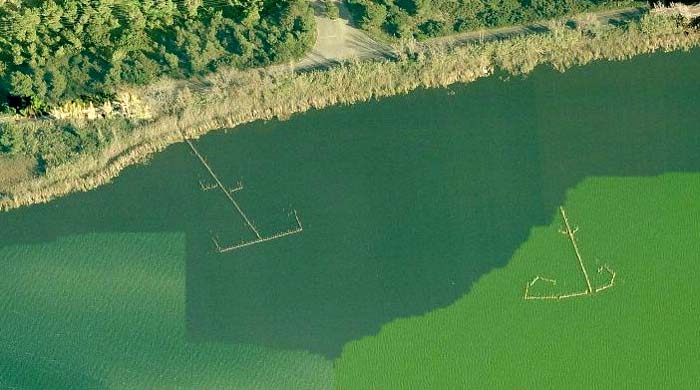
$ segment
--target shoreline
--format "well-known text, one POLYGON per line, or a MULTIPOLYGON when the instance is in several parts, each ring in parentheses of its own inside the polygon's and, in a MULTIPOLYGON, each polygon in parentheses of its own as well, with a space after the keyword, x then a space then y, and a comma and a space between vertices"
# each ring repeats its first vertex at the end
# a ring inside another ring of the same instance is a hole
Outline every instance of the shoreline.
MULTIPOLYGON (((195 139, 213 130, 231 128, 258 120, 287 119, 294 114, 341 104, 347 105, 410 92, 419 88, 443 88, 456 83, 468 83, 490 75, 497 69, 513 75, 524 75, 541 65, 549 65, 559 71, 601 60, 617 61, 629 59, 637 55, 690 49, 700 47, 700 33, 677 26, 671 18, 659 15, 648 15, 638 22, 631 23, 625 28, 612 28, 605 26, 572 29, 554 21, 550 32, 515 37, 504 40, 458 46, 425 46, 404 49, 395 61, 373 60, 350 62, 324 70, 297 73, 289 65, 243 71, 223 70, 197 80, 177 81, 166 80, 133 91, 154 113, 154 120, 130 127, 125 135, 114 132, 114 140, 95 156, 86 155, 48 171, 42 176, 14 185, 10 191, 0 196, 0 210, 5 211, 29 205, 43 203, 74 192, 91 190, 112 181, 126 167, 140 163, 172 144, 184 141, 182 134, 188 139, 195 139)), ((82 126, 91 127, 96 123, 86 122, 82 126)))

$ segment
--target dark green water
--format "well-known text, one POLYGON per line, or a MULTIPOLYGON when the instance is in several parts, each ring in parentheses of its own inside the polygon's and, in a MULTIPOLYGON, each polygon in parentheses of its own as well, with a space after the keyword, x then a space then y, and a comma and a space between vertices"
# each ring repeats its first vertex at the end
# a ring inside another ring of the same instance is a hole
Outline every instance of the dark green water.
POLYGON ((148 165, 127 169, 114 183, 92 192, 72 195, 51 203, 0 214, 0 245, 53 240, 60 236, 96 232, 185 232, 187 239, 187 328, 189 340, 267 345, 287 349, 304 349, 335 357, 346 342, 376 332, 382 324, 449 305, 465 293, 479 276, 503 264, 527 237, 532 226, 546 224, 568 189, 587 176, 647 176, 667 172, 700 171, 700 113, 697 96, 700 89, 700 53, 646 55, 624 63, 598 63, 561 74, 544 68, 525 78, 504 82, 495 77, 447 90, 430 90, 349 107, 340 107, 298 115, 288 122, 255 123, 228 133, 216 132, 195 143, 222 180, 231 185, 242 179, 246 188, 234 196, 264 235, 294 227, 288 211, 297 209, 305 230, 299 234, 224 254, 215 253, 211 239, 212 231, 226 244, 254 238, 223 194, 217 190, 202 192, 197 181, 209 176, 183 143, 157 155, 148 165))

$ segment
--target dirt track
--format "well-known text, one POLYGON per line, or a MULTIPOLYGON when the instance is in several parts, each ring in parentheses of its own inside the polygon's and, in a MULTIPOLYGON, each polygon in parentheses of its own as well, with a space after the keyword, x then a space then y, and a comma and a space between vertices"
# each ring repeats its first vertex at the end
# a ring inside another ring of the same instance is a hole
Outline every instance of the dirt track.
MULTIPOLYGON (((340 10, 340 18, 333 20, 326 17, 323 12, 323 6, 319 0, 314 0, 312 4, 316 13, 317 35, 316 43, 312 50, 302 59, 293 66, 298 70, 328 67, 350 59, 383 58, 395 56, 395 49, 391 46, 372 39, 363 31, 351 24, 349 12, 341 0, 335 0, 340 10)), ((421 41, 421 46, 436 45, 443 45, 448 46, 505 39, 515 36, 549 31, 546 22, 539 22, 525 25, 479 30, 421 41)), ((573 27, 581 23, 596 23, 614 25, 619 25, 627 21, 639 19, 646 10, 642 8, 627 8, 579 15, 570 18, 567 24, 573 27)))
POLYGON ((316 0, 312 4, 316 13, 317 37, 316 44, 308 55, 295 65, 295 69, 300 69, 331 66, 342 61, 357 58, 373 58, 384 57, 393 52, 393 47, 379 43, 372 39, 361 30, 351 25, 349 12, 342 1, 335 0, 340 10, 340 18, 332 20, 323 15, 323 7, 320 1, 316 0))
MULTIPOLYGON (((478 30, 426 40, 421 43, 423 45, 456 45, 469 43, 482 42, 505 39, 515 36, 536 33, 542 33, 548 31, 547 22, 537 22, 529 24, 491 29, 478 30)), ((613 10, 582 14, 574 16, 568 19, 567 24, 572 27, 582 23, 590 23, 595 22, 604 25, 610 25, 614 26, 622 24, 628 21, 637 20, 644 14, 645 9, 641 8, 627 8, 613 10)))

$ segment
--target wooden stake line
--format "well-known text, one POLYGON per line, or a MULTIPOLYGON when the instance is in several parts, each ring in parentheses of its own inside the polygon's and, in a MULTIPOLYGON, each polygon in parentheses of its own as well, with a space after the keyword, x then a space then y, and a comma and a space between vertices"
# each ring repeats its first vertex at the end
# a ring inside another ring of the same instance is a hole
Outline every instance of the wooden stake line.
MULTIPOLYGON (((218 186, 216 183, 208 184, 203 181, 204 180, 199 180, 199 182, 200 186, 203 191, 207 191, 218 188, 218 186)), ((234 193, 243 189, 244 189, 242 182, 238 182, 236 187, 230 188, 229 189, 229 193, 234 193)))
POLYGON ((587 287, 588 292, 591 293, 593 292, 593 288, 587 271, 585 266, 575 239, 575 233, 579 230, 576 227, 576 231, 572 230, 567 216, 563 206, 560 206, 559 209, 565 224, 567 234, 571 242, 575 252, 579 265, 584 276, 587 287))
POLYGON ((558 300, 588 295, 592 295, 613 287, 615 281, 616 273, 606 264, 598 268, 598 273, 605 271, 609 273, 611 278, 609 283, 600 287, 593 289, 590 279, 575 238, 575 234, 579 231, 577 226, 572 229, 565 211, 563 207, 560 207, 559 210, 565 225, 565 229, 561 229, 559 232, 567 236, 571 242, 581 271, 586 282, 587 287, 585 291, 559 295, 531 296, 529 292, 530 287, 541 281, 556 285, 556 280, 543 277, 538 275, 533 280, 526 284, 525 293, 523 298, 526 300, 558 300))
POLYGON ((297 224, 297 228, 282 232, 268 237, 260 238, 251 241, 238 243, 240 244, 227 247, 221 247, 217 237, 211 237, 219 253, 225 253, 260 243, 261 243, 288 236, 299 233, 303 231, 303 227, 295 209, 294 214, 297 224))
POLYGON ((263 237, 240 207, 231 194, 244 189, 242 181, 237 182, 236 187, 229 189, 225 187, 206 160, 197 150, 191 142, 181 133, 182 137, 189 146, 193 153, 205 167, 216 183, 212 185, 206 185, 200 180, 200 186, 205 191, 219 187, 229 200, 235 207, 238 212, 243 218, 248 226, 255 234, 257 238, 251 241, 243 242, 236 245, 226 247, 222 247, 219 241, 218 235, 212 235, 212 240, 217 252, 222 253, 228 252, 257 244, 299 233, 303 231, 303 227, 299 218, 296 210, 293 211, 297 227, 268 237, 263 237))
POLYGON ((236 183, 236 187, 229 189, 230 192, 233 193, 237 192, 244 189, 243 182, 240 181, 236 183))
POLYGON ((605 290, 614 286, 616 276, 616 272, 610 269, 607 264, 602 266, 598 268, 598 273, 605 271, 609 273, 611 277, 610 282, 606 285, 600 287, 595 290, 596 293, 605 290))
POLYGON ((583 291, 581 292, 562 295, 535 296, 525 296, 524 299, 527 300, 560 300, 565 299, 582 296, 589 295, 587 291, 583 291))
POLYGON ((199 180, 200 187, 201 187, 203 191, 208 191, 216 188, 219 186, 215 183, 211 184, 207 184, 205 183, 201 180, 199 180))
POLYGON ((249 227, 255 234, 258 238, 262 238, 259 232, 252 223, 235 200, 232 196, 228 189, 224 186, 205 159, 197 150, 194 146, 191 141, 184 137, 183 134, 183 138, 189 146, 196 156, 205 167, 209 173, 215 181, 217 185, 235 207, 240 215, 242 216, 246 223, 249 227))

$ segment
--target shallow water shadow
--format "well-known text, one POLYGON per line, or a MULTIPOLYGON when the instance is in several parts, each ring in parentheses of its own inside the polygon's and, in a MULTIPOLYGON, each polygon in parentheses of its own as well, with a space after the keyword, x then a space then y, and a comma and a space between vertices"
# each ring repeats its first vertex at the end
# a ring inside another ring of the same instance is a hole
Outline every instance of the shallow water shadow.
POLYGON ((310 112, 286 122, 256 123, 236 130, 234 135, 215 133, 195 143, 228 186, 242 180, 245 186, 235 197, 261 230, 270 234, 290 227, 289 211, 296 208, 304 225, 304 233, 226 254, 216 254, 210 239, 213 232, 231 243, 250 236, 228 200, 218 191, 202 191, 197 181, 208 179, 207 174, 182 143, 154 157, 150 165, 130 168, 113 183, 92 192, 77 194, 47 204, 0 214, 0 246, 51 239, 62 235, 98 232, 185 231, 187 236, 187 327, 190 340, 267 345, 287 349, 302 349, 337 357, 345 343, 377 332, 382 325, 397 318, 419 315, 450 304, 468 292, 474 282, 490 270, 504 265, 534 226, 547 224, 569 189, 588 176, 648 176, 667 172, 700 171, 700 134, 696 130, 700 114, 695 107, 700 59, 697 53, 645 56, 625 63, 599 63, 562 74, 542 69, 528 78, 504 83, 495 77, 464 86, 425 91, 369 103, 310 112))
MULTIPOLYGON (((226 254, 213 254, 205 237, 188 236, 188 301, 189 333, 193 340, 262 344, 295 349, 307 349, 330 357, 337 356, 346 342, 376 332, 381 325, 396 318, 419 314, 450 303, 463 294, 476 279, 493 267, 493 262, 504 263, 515 248, 526 239, 530 225, 544 223, 539 192, 538 162, 534 133, 507 119, 497 109, 485 114, 482 108, 451 98, 443 91, 431 91, 400 99, 392 99, 368 105, 317 112, 283 124, 254 125, 228 140, 215 135, 199 143, 217 166, 213 151, 220 148, 240 157, 237 176, 246 176, 250 185, 248 194, 241 193, 241 204, 247 204, 251 215, 283 214, 283 207, 297 208, 305 228, 301 234, 226 254), (458 112, 471 118, 472 127, 449 116, 425 116, 427 99, 430 109, 458 112), (254 154, 275 155, 274 159, 256 160, 254 154)), ((273 223, 258 222, 262 230, 286 229, 284 218, 273 223)), ((502 96, 479 96, 495 105, 502 96)), ((215 230, 225 231, 223 223, 215 230)))

